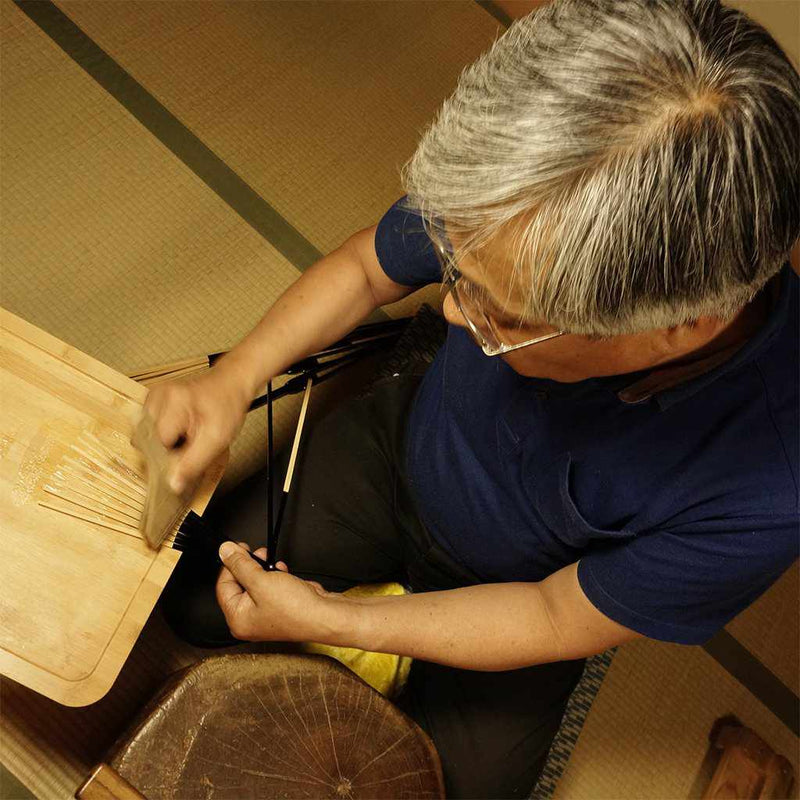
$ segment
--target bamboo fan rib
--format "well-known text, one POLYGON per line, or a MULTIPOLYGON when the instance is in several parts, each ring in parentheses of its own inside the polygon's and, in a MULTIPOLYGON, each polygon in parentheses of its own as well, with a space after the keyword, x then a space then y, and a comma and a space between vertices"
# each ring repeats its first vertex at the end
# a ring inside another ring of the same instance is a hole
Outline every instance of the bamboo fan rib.
POLYGON ((50 510, 92 523, 116 532, 143 539, 139 526, 144 508, 146 495, 146 478, 136 467, 108 448, 96 437, 87 431, 66 452, 43 488, 47 496, 39 499, 39 505, 50 510))
POLYGON ((208 356, 201 356, 167 364, 155 366, 137 373, 130 374, 129 377, 144 385, 149 386, 168 381, 203 373, 210 368, 210 360, 208 356))
POLYGON ((209 360, 207 356, 199 356, 162 365, 154 366, 136 373, 128 374, 132 379, 138 380, 161 376, 185 369, 209 367, 209 360))
MULTIPOLYGON (((295 365, 288 367, 287 374, 297 374, 300 365, 311 359, 316 359, 321 363, 333 356, 378 345, 389 346, 399 338, 410 318, 400 318, 374 323, 367 323, 356 328, 344 337, 295 365)), ((128 374, 130 378, 146 386, 150 386, 169 381, 204 373, 221 357, 225 355, 225 351, 188 358, 164 364, 156 365, 128 374)))
POLYGON ((138 382, 146 386, 158 385, 157 384, 201 374, 207 372, 209 368, 208 364, 195 367, 189 367, 166 373, 150 376, 146 376, 135 378, 138 382))
MULTIPOLYGON (((146 539, 143 510, 150 507, 152 469, 147 455, 137 451, 131 440, 147 394, 147 389, 0 307, 0 384, 3 390, 3 413, 0 419, 0 450, 4 469, 0 489, 3 505, 3 545, 7 552, 1 572, 0 674, 63 705, 77 707, 95 703, 110 690, 180 557, 175 545, 153 549, 146 539)), ((188 505, 195 514, 202 515, 228 461, 224 452, 207 470, 188 505)), ((173 533, 186 522, 178 512, 163 524, 162 532, 173 533)))

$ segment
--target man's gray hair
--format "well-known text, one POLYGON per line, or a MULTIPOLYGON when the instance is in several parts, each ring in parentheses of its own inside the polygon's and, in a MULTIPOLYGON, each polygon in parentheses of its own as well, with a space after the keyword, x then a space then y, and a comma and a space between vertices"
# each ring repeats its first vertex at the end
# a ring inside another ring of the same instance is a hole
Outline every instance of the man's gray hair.
POLYGON ((609 336, 683 324, 706 315, 730 318, 779 270, 800 231, 800 77, 772 37, 744 14, 712 0, 561 0, 515 23, 478 61, 463 72, 457 87, 425 134, 403 174, 410 206, 420 212, 433 238, 450 235, 458 258, 470 254, 486 267, 491 242, 503 241, 514 263, 513 284, 525 299, 526 320, 544 322, 573 333, 609 336))

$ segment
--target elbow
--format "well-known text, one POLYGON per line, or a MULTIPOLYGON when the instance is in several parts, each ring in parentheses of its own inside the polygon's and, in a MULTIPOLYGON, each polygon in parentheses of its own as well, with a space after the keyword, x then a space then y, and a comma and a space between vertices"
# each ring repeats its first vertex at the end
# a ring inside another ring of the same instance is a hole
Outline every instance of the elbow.
POLYGON ((565 638, 549 601, 547 593, 542 591, 540 586, 539 596, 543 612, 543 616, 547 623, 548 635, 548 643, 547 652, 553 656, 547 658, 546 661, 560 661, 575 657, 568 655, 565 638))

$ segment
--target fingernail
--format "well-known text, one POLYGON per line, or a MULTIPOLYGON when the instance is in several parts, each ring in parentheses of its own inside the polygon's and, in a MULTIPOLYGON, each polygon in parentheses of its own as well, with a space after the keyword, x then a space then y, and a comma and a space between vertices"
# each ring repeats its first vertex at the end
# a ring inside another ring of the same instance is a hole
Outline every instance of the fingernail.
POLYGON ((223 559, 227 558, 235 552, 235 545, 231 542, 225 542, 220 546, 219 553, 220 557, 223 559))

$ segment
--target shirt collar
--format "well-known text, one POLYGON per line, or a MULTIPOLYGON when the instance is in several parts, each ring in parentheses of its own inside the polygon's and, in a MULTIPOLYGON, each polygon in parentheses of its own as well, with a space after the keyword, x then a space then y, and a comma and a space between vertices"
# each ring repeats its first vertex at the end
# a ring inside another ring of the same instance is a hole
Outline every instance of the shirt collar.
POLYGON ((758 331, 748 339, 725 348, 697 361, 650 371, 617 392, 617 396, 624 404, 635 404, 654 398, 663 411, 677 403, 692 396, 721 376, 749 361, 771 344, 785 326, 793 304, 797 304, 798 277, 787 263, 773 282, 773 301, 767 319, 758 331))

